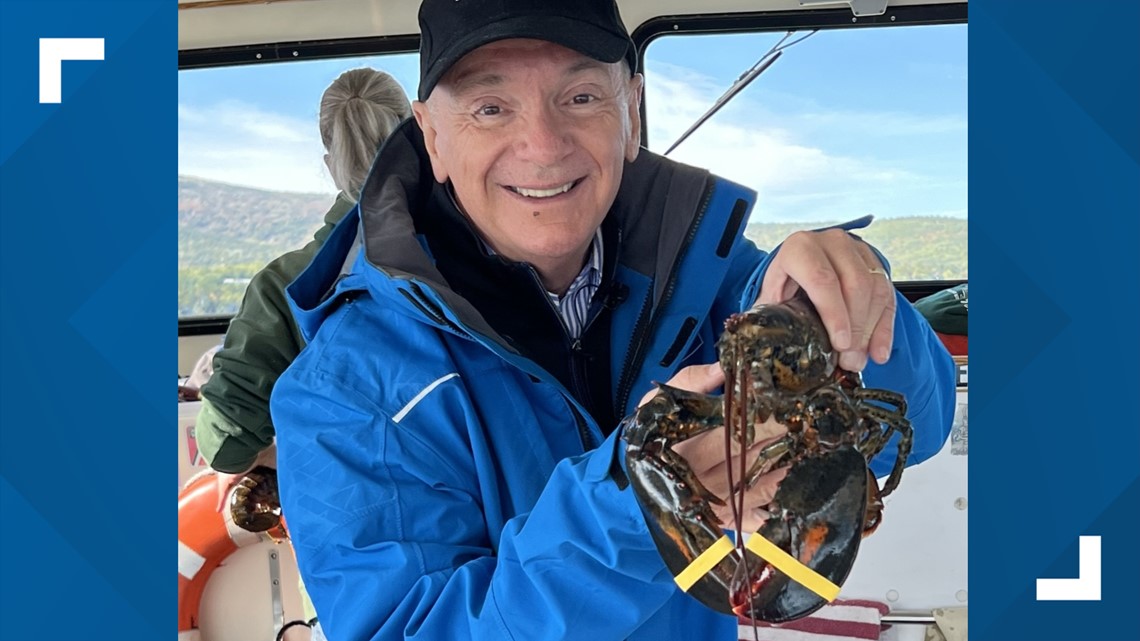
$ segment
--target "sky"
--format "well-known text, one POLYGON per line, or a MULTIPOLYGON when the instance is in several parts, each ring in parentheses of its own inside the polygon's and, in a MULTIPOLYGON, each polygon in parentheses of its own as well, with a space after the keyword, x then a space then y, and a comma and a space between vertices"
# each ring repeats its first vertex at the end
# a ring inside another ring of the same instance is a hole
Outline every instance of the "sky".
MULTIPOLYGON (((703 167, 758 191, 752 222, 811 222, 841 220, 871 214, 881 217, 916 216, 967 217, 967 25, 943 25, 821 31, 785 50, 783 56, 671 154, 671 158, 703 167)), ((365 65, 389 71, 412 96, 418 80, 418 55, 409 54, 279 63, 181 71, 179 75, 179 173, 271 190, 333 194, 335 190, 323 163, 317 125, 318 103, 323 90, 340 72, 365 65)), ((651 42, 645 55, 648 148, 661 153, 784 34, 756 34, 669 35, 651 42)))

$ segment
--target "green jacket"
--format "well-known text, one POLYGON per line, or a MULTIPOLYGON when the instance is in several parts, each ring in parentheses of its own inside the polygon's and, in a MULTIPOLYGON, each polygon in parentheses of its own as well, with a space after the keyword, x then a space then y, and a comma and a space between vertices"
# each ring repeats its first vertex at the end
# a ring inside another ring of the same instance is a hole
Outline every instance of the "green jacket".
POLYGON ((271 444, 275 433, 270 417, 269 402, 272 389, 281 373, 293 362, 305 343, 295 324, 284 293, 284 288, 304 270, 337 223, 354 207, 355 203, 342 192, 324 218, 324 225, 304 247, 280 256, 255 275, 248 286, 240 309, 229 325, 222 348, 213 358, 214 373, 201 390, 203 405, 196 422, 195 433, 199 449, 212 468, 221 472, 238 473, 247 470, 260 452, 271 444))

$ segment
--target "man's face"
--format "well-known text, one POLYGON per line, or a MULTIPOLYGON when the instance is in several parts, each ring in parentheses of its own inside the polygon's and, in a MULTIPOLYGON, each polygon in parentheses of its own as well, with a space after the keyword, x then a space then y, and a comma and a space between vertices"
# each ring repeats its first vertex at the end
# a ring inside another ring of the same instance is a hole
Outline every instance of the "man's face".
POLYGON ((436 181, 451 181, 460 205, 496 253, 545 268, 581 261, 597 229, 616 197, 625 161, 637 158, 640 133, 639 106, 641 76, 630 77, 624 65, 603 63, 553 43, 515 38, 486 45, 461 58, 436 87, 426 103, 415 103, 414 112, 423 132, 436 181))

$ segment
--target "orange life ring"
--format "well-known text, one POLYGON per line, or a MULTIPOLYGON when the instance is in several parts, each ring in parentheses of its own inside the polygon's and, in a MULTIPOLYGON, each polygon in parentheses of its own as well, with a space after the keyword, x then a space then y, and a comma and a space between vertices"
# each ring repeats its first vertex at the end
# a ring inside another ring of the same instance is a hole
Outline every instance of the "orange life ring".
MULTIPOLYGON (((197 641, 199 637, 199 606, 206 585, 212 572, 231 554, 240 548, 262 541, 262 535, 241 529, 233 523, 228 508, 219 513, 217 509, 216 474, 210 470, 192 479, 179 493, 178 512, 178 641, 197 641)), ((284 523, 273 536, 283 535, 284 523)))

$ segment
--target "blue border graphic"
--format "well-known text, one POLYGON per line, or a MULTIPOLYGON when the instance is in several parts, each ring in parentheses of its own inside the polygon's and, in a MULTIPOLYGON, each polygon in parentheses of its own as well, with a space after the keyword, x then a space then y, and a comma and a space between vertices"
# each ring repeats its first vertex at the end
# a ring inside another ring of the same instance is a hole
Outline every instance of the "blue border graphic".
POLYGON ((3 362, 0 413, 0 638, 24 641, 86 639, 115 641, 173 639, 176 634, 175 402, 176 216, 176 3, 168 0, 114 0, 99 2, 36 0, 0 2, 0 247, 0 332, 3 362), (61 103, 39 103, 39 40, 43 38, 103 38, 104 60, 62 61, 61 103))
MULTIPOLYGON (((0 1, 0 331, 3 367, 0 373, 0 636, 16 639, 152 640, 176 636, 176 516, 173 492, 176 264, 176 4, 167 0, 114 0, 98 2, 0 1), (38 104, 38 38, 105 38, 105 60, 64 62, 61 104, 38 104)), ((971 638, 980 641, 1140 640, 1140 564, 1132 518, 1140 504, 1140 312, 1140 52, 1137 48, 1140 3, 976 0, 970 10, 971 265, 973 272, 971 533, 971 638), (1102 598, 1098 601, 1036 601, 1035 579, 1076 577, 1079 535, 1102 539, 1102 598)))
POLYGON ((1103 1, 1075 4, 1049 1, 990 0, 970 4, 970 195, 971 335, 970 638, 979 641, 1140 640, 1140 555, 1136 554, 1135 516, 1140 505, 1140 358, 1140 58, 1140 3, 1103 1), (1099 536, 1103 545, 1100 601, 1037 601, 1036 579, 1088 578, 1079 571, 1078 537, 1099 536))

